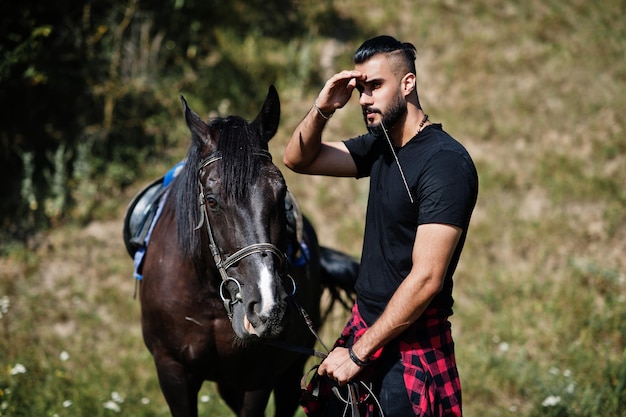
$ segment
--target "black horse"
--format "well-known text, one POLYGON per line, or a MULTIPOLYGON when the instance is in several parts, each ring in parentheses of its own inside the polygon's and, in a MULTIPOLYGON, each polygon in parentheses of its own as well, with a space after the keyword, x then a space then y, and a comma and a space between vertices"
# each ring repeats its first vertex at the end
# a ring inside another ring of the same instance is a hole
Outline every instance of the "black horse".
MULTIPOLYGON (((222 397, 237 416, 263 416, 271 391, 275 392, 275 416, 293 416, 301 393, 299 383, 308 356, 289 346, 311 349, 316 341, 299 312, 306 310, 314 328, 320 326, 320 297, 325 285, 333 288, 341 278, 348 288, 356 275, 357 263, 349 257, 335 251, 319 247, 315 232, 306 218, 289 219, 291 201, 284 178, 268 153, 268 142, 276 132, 281 114, 278 94, 272 85, 258 117, 251 124, 237 116, 213 119, 206 124, 182 99, 185 118, 192 135, 192 141, 182 170, 166 190, 159 219, 153 227, 143 262, 140 295, 144 341, 154 359, 161 388, 174 417, 197 417, 197 395, 205 379, 215 381, 222 397), (299 256, 305 262, 293 262, 299 256)), ((127 212, 124 235, 128 247, 129 237, 127 212)))

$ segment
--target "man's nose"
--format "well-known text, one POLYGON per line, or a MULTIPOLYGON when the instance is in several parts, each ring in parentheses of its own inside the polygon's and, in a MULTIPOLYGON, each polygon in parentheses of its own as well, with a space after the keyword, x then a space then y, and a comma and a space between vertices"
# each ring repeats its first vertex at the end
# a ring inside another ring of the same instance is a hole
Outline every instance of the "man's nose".
POLYGON ((373 104, 373 96, 372 98, 371 92, 365 91, 363 91, 360 95, 359 100, 360 106, 365 107, 373 104))

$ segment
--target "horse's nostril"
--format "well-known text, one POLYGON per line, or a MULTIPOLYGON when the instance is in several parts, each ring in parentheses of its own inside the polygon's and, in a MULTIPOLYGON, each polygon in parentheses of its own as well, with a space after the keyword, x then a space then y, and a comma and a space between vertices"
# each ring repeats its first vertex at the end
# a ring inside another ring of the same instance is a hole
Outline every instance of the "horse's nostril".
POLYGON ((261 316, 262 308, 261 304, 258 302, 251 302, 248 304, 247 313, 248 317, 252 324, 256 326, 260 324, 263 320, 261 316))
POLYGON ((260 337, 272 337, 276 336, 282 332, 285 318, 286 307, 281 304, 274 305, 270 310, 262 313, 261 310, 262 305, 258 302, 251 302, 247 304, 245 318, 254 329, 254 334, 260 337))

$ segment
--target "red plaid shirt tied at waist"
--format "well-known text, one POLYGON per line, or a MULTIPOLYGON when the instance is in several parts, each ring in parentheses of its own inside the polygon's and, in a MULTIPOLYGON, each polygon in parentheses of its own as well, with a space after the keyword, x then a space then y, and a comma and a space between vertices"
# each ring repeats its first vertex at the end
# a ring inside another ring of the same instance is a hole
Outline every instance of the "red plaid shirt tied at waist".
MULTIPOLYGON (((422 316, 395 340, 371 356, 372 363, 357 376, 367 384, 383 377, 377 374, 376 361, 383 354, 394 354, 393 350, 399 351, 404 369, 404 383, 415 415, 422 417, 449 416, 461 417, 461 387, 454 355, 454 345, 451 335, 451 325, 447 318, 438 316, 436 309, 427 309, 422 316)), ((309 383, 301 403, 308 417, 320 417, 325 416, 326 403, 335 383, 324 377, 309 383)), ((358 304, 354 304, 351 317, 334 346, 347 347, 355 342, 368 328, 358 310, 358 304)), ((361 416, 374 417, 379 410, 367 391, 362 391, 360 398, 359 411, 361 416)))

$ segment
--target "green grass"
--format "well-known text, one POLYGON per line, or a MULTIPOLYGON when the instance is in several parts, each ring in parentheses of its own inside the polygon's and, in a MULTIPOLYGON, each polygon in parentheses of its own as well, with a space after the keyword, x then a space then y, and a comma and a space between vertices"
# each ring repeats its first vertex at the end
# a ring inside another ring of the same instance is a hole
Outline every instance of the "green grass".
MULTIPOLYGON (((626 6, 623 1, 588 2, 584 1, 533 0, 517 4, 492 0, 477 1, 369 2, 367 7, 354 0, 335 1, 335 7, 370 34, 387 32, 415 43, 418 49, 418 83, 425 111, 468 147, 478 166, 481 184, 480 196, 455 283, 456 314, 452 317, 458 362, 464 389, 464 406, 467 417, 534 416, 598 417, 626 415, 626 146, 623 114, 626 109, 626 6)), ((141 340, 138 301, 133 299, 132 263, 121 244, 121 219, 126 202, 144 183, 137 183, 105 206, 94 207, 100 219, 83 227, 56 228, 4 249, 0 264, 0 296, 9 299, 0 319, 0 416, 108 416, 118 414, 104 405, 120 407, 120 415, 168 416, 167 408, 159 390, 151 358, 141 340), (10 374, 21 363, 27 372, 10 374)), ((297 81, 323 79, 336 67, 350 66, 350 55, 361 40, 343 36, 333 44, 323 37, 283 42, 254 38, 239 46, 232 37, 220 41, 252 66, 269 47, 276 66, 285 66, 285 79, 276 80, 284 109, 279 132, 270 145, 277 162, 291 130, 310 107, 321 85, 302 85, 297 81), (320 68, 320 63, 330 60, 330 68, 320 68)), ((351 181, 300 176, 284 170, 289 185, 316 226, 321 243, 359 255, 368 180, 351 181)), ((188 137, 181 119, 173 126, 167 142, 176 145, 161 164, 146 166, 145 183, 165 169, 185 153, 188 137)), ((328 134, 341 139, 361 132, 362 122, 354 99, 328 126, 328 134)), ((230 415, 210 382, 202 390, 206 402, 199 402, 202 415, 230 415)), ((343 324, 345 314, 336 310, 321 334, 330 344, 343 324)), ((185 96, 196 107, 202 109, 202 90, 185 96)), ((149 124, 156 129, 162 121, 156 116, 149 124)), ((166 91, 161 93, 177 99, 179 91, 166 91)), ((268 86, 251 86, 265 92, 268 86)))

